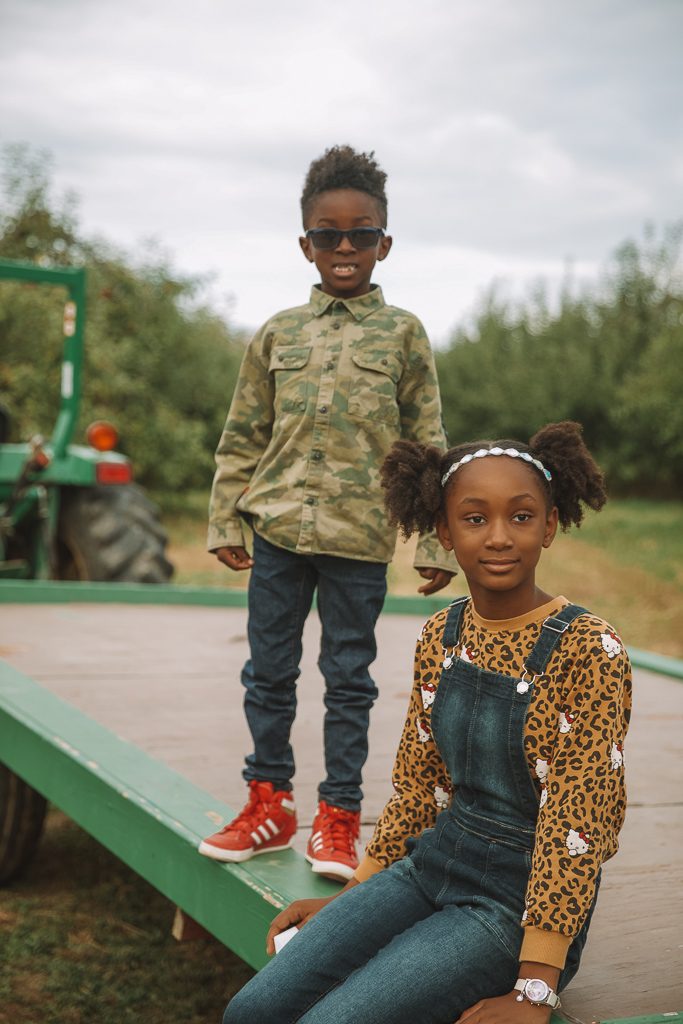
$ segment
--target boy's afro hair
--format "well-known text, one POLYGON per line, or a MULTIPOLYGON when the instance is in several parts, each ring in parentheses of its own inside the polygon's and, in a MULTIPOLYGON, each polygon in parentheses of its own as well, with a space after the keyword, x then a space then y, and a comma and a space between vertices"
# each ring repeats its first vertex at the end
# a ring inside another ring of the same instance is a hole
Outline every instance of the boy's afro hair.
POLYGON ((316 196, 324 192, 337 189, 354 189, 368 194, 377 201, 381 215, 381 227, 385 228, 387 224, 387 200, 385 186, 387 176, 374 159, 374 150, 367 153, 358 153, 350 145, 341 145, 328 148, 323 155, 311 163, 304 184, 301 200, 301 207, 304 226, 307 222, 311 206, 316 196))

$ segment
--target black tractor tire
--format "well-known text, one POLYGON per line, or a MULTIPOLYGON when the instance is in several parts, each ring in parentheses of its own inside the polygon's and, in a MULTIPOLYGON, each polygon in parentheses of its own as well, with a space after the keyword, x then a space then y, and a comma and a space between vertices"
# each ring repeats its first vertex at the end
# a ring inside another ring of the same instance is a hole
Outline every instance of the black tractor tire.
POLYGON ((0 763, 0 884, 4 884, 17 877, 28 864, 35 853, 42 832, 46 811, 46 799, 40 794, 4 765, 0 763))
POLYGON ((167 582, 172 577, 173 567, 165 555, 167 536, 159 521, 159 510, 136 485, 112 485, 86 488, 70 488, 63 491, 58 530, 57 557, 57 578, 63 580, 129 582, 158 584, 167 582))

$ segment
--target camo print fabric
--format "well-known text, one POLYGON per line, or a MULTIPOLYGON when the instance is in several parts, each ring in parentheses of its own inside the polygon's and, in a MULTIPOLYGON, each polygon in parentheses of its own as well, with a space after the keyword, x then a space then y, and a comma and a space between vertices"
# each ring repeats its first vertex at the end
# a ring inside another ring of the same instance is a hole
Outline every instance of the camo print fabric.
MULTIPOLYGON (((326 294, 316 285, 307 304, 274 315, 254 337, 246 351, 225 426, 216 454, 217 467, 211 496, 208 548, 244 544, 241 516, 246 517, 257 532, 273 544, 296 552, 326 554, 378 562, 391 561, 397 533, 387 524, 378 469, 394 439, 407 438, 445 447, 439 392, 431 349, 422 325, 411 313, 385 304, 381 289, 375 285, 367 295, 342 301, 326 294)), ((457 571, 452 555, 444 551, 433 534, 420 540, 415 564, 457 571)))

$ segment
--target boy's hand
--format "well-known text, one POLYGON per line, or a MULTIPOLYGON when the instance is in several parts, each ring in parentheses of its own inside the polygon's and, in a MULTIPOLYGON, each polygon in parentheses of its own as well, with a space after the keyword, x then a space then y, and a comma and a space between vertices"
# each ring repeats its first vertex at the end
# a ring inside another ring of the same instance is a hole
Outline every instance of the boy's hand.
POLYGON ((236 571, 249 569, 255 563, 244 547, 240 546, 230 547, 223 547, 216 549, 214 553, 220 562, 221 562, 229 568, 236 571))
POLYGON ((445 570, 432 567, 416 567, 421 577, 429 581, 418 588, 418 592, 427 596, 437 592, 447 586, 451 580, 454 573, 445 570))

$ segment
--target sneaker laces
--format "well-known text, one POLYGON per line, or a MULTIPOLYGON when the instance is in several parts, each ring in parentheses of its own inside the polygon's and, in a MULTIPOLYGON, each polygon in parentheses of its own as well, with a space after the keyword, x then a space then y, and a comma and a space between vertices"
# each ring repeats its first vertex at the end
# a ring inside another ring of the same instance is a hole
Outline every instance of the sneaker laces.
POLYGON ((223 828, 221 832, 240 831, 249 834, 264 821, 268 813, 267 804, 259 790, 259 782, 255 780, 249 783, 249 797, 248 802, 239 814, 223 828))
POLYGON ((326 806, 321 813, 319 827, 324 847, 330 848, 344 852, 352 856, 356 853, 354 840, 358 837, 358 816, 356 812, 348 811, 342 808, 332 808, 326 806))

